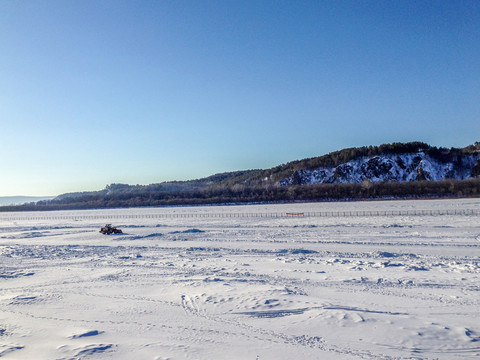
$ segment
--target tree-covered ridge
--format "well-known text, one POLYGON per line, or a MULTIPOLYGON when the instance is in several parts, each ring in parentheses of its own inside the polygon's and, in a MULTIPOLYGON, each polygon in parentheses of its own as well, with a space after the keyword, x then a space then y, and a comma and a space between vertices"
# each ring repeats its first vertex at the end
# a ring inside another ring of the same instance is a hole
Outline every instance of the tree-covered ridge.
POLYGON ((18 206, 2 207, 1 211, 32 210, 78 209, 117 207, 174 205, 278 201, 316 201, 389 197, 460 196, 480 196, 480 146, 479 142, 464 148, 437 148, 421 142, 397 143, 345 149, 317 157, 294 161, 267 170, 248 170, 216 174, 205 178, 187 181, 175 181, 144 185, 111 184, 98 191, 64 194, 52 200, 18 206), (465 166, 465 158, 469 156, 468 175, 458 179, 448 176, 440 181, 431 181, 422 167, 418 167, 416 176, 403 182, 384 180, 375 183, 358 181, 347 183, 331 183, 311 184, 300 177, 322 169, 334 169, 335 176, 341 176, 335 172, 353 171, 348 162, 364 158, 368 170, 375 174, 381 173, 385 164, 374 157, 398 157, 394 160, 402 162, 401 155, 409 155, 417 166, 421 161, 417 159, 421 154, 425 155, 439 163, 452 164, 452 174, 465 166), (285 181, 285 179, 294 179, 296 175, 297 181, 285 181))
MULTIPOLYGON (((378 146, 371 146, 348 148, 330 153, 322 156, 289 162, 267 170, 255 170, 226 174, 220 183, 229 186, 241 183, 252 185, 265 184, 277 184, 284 179, 292 176, 295 172, 305 170, 313 170, 321 168, 333 168, 350 161, 365 157, 368 158, 381 155, 396 155, 416 153, 422 152, 441 163, 454 162, 461 156, 472 155, 480 152, 480 141, 464 148, 441 148, 434 147, 422 142, 410 142, 408 143, 399 143, 385 144, 378 146)), ((476 170, 480 172, 480 168, 476 170)))
MULTIPOLYGON (((144 185, 111 184, 102 190, 94 192, 70 193, 59 196, 61 198, 116 193, 129 194, 189 191, 196 190, 215 185, 220 185, 229 187, 240 186, 279 185, 281 181, 293 175, 296 171, 335 167, 353 160, 364 157, 370 157, 384 155, 416 153, 420 151, 441 162, 454 161, 458 156, 475 154, 480 151, 480 141, 464 148, 436 148, 422 142, 410 142, 408 143, 396 143, 343 149, 322 156, 293 161, 270 169, 262 170, 247 170, 215 174, 205 178, 185 181, 174 181, 144 185)), ((473 169, 472 176, 480 176, 480 163, 473 169)))

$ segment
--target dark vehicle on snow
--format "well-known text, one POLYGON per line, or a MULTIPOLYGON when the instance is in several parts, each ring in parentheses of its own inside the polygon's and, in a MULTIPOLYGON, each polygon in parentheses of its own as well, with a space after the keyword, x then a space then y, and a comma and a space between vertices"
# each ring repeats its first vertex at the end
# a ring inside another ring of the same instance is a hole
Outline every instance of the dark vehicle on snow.
POLYGON ((115 234, 123 233, 122 232, 122 230, 112 226, 111 224, 106 224, 104 227, 103 226, 99 232, 106 235, 115 234))

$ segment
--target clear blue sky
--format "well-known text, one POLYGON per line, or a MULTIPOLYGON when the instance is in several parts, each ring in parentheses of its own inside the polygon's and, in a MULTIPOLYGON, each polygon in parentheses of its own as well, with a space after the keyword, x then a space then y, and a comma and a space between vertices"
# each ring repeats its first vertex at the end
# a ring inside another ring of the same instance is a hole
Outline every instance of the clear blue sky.
POLYGON ((113 182, 141 184, 198 178, 225 171, 271 167, 293 160, 320 155, 347 147, 420 140, 436 146, 462 147, 480 140, 480 1, 406 1, 260 1, 231 0, 205 1, 53 1, 22 1, 0 0, 0 195, 53 195, 73 191, 98 190, 113 182))

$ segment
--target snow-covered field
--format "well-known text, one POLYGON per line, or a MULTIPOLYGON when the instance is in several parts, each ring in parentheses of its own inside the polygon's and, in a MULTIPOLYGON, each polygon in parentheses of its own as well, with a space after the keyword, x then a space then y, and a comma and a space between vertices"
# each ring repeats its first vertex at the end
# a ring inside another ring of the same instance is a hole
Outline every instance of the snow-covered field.
POLYGON ((200 207, 154 208, 36 213, 0 213, 0 357, 7 359, 291 359, 457 359, 480 358, 480 219, 479 215, 395 216, 269 217, 272 213, 327 211, 466 209, 480 210, 480 200, 401 201, 200 207), (97 232, 106 222, 123 229, 124 234, 106 236, 97 232), (209 214, 231 214, 237 217, 209 217, 209 214), (172 214, 183 214, 190 217, 161 217, 172 214), (266 217, 246 217, 255 213, 266 217))

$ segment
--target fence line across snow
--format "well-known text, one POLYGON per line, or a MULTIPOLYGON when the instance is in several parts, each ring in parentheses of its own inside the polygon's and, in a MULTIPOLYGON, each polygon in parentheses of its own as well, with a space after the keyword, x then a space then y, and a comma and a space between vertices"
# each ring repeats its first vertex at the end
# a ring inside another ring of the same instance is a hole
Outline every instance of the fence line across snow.
POLYGON ((444 210, 440 209, 434 210, 422 210, 369 210, 335 211, 307 212, 298 213, 288 212, 232 213, 227 212, 221 213, 182 213, 142 214, 97 214, 59 215, 31 214, 27 216, 18 214, 13 215, 11 214, 0 215, 0 221, 44 220, 91 220, 128 219, 150 219, 173 218, 294 218, 317 217, 361 217, 384 216, 442 216, 449 215, 476 216, 480 215, 480 209, 456 209, 444 210))

